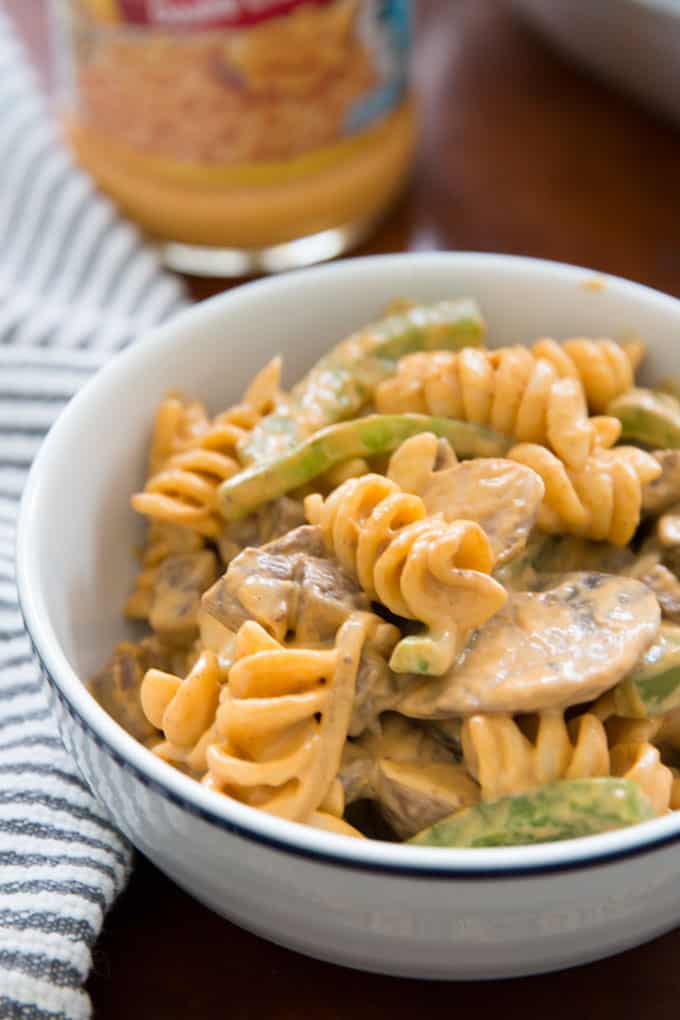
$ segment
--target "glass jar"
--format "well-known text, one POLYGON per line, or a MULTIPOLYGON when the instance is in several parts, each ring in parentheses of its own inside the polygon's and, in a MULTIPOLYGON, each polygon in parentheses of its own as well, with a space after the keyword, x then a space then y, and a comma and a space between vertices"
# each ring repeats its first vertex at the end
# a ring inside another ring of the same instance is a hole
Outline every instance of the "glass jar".
POLYGON ((58 96, 66 136, 80 163, 131 218, 161 243, 166 262, 179 270, 212 275, 237 275, 254 271, 275 271, 336 256, 366 236, 396 198, 406 178, 413 149, 414 115, 408 85, 411 0, 56 0, 58 96))

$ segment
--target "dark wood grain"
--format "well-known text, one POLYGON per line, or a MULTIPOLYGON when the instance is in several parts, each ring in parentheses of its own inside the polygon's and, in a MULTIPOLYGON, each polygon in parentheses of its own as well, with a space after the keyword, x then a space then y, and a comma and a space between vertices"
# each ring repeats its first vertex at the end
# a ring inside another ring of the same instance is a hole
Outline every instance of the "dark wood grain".
MULTIPOLYGON (((418 28, 414 70, 421 101, 421 138, 413 182, 404 201, 362 252, 449 248, 521 253, 566 260, 631 277, 680 296, 680 134, 672 127, 595 82, 557 57, 499 2, 479 0, 418 0, 418 28)), ((675 1020, 680 1000, 680 930, 619 957, 570 972, 500 983, 432 984, 366 975, 307 960, 243 932, 198 905, 140 857, 130 885, 106 921, 89 986, 98 1020, 124 1017, 281 1020, 437 1016, 446 1015, 573 1018, 575 1013, 601 1020, 650 1017, 675 1020)), ((44 0, 4 0, 17 16, 39 62, 45 68, 44 0)), ((197 298, 224 288, 225 282, 193 281, 190 289, 197 298)))

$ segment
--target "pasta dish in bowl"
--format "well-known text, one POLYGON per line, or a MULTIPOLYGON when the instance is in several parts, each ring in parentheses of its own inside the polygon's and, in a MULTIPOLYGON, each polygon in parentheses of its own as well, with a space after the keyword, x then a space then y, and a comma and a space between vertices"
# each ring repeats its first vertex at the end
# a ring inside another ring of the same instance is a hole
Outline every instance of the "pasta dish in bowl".
POLYGON ((151 634, 137 643, 125 642, 90 685, 102 704, 158 755, 219 792, 283 817, 360 837, 344 815, 351 801, 373 800, 397 837, 452 846, 502 845, 587 835, 664 813, 680 804, 680 626, 680 515, 680 454, 664 426, 670 421, 680 444, 680 403, 667 394, 635 388, 635 370, 645 354, 643 342, 579 338, 486 350, 483 318, 471 299, 428 304, 405 303, 331 349, 289 393, 280 391, 278 355, 255 376, 241 402, 211 417, 199 401, 170 395, 158 407, 150 447, 148 479, 131 504, 150 521, 139 575, 125 612, 150 624, 151 634), (619 442, 624 419, 647 414, 650 430, 632 429, 632 437, 657 450, 619 442))
POLYGON ((673 392, 672 361, 664 339, 680 318, 674 300, 612 279, 594 288, 587 272, 554 264, 491 256, 433 255, 357 260, 243 288, 190 311, 111 365, 78 397, 48 440, 26 495, 19 546, 22 604, 36 649, 55 692, 65 737, 90 785, 136 844, 197 896, 242 923, 304 951, 371 969, 436 977, 520 974, 595 957, 622 946, 616 911, 637 921, 628 945, 675 923, 680 905, 669 893, 680 797, 680 584, 675 550, 680 542, 680 404, 673 392), (91 483, 92 506, 55 497, 55 463, 78 450, 78 472, 91 483), (536 934, 555 912, 537 899, 522 909, 522 887, 576 906, 546 941, 536 934), (640 928, 639 852, 654 852, 659 864, 640 928), (45 564, 40 508, 48 506, 61 541, 45 564), (332 903, 343 926, 365 933, 354 947, 313 907, 332 903), (598 914, 587 888, 593 873, 604 876, 598 914), (525 935, 509 944, 500 931, 511 916, 525 935), (375 923, 391 902, 398 936, 375 923), (97 421, 102 439, 95 452, 81 438, 97 421), (281 921, 283 903, 301 918, 299 930, 281 921), (468 939, 471 910, 480 932, 468 939), (137 563, 127 552, 139 536, 137 563))

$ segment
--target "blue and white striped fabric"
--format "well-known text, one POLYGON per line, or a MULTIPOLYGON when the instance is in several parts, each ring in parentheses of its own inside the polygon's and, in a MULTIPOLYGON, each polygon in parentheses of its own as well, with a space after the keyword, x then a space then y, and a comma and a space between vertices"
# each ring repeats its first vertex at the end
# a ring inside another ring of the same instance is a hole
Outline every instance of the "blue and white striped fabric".
POLYGON ((43 697, 16 602, 13 565, 15 517, 26 473, 46 430, 65 403, 110 354, 177 309, 184 300, 180 282, 161 271, 154 254, 74 166, 58 141, 35 77, 6 15, 0 15, 0 1017, 60 1020, 90 1017, 90 1002, 82 986, 91 967, 91 951, 106 912, 127 879, 132 851, 92 798, 62 746, 43 697))

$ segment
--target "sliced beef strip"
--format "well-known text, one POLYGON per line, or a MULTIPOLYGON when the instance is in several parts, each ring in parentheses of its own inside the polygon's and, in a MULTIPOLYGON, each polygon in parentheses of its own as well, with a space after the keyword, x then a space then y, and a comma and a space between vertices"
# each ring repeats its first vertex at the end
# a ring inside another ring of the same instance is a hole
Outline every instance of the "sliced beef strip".
POLYGON ((200 603, 203 592, 213 584, 217 576, 217 558, 213 550, 205 549, 198 552, 169 557, 160 564, 154 582, 153 600, 149 617, 152 628, 166 640, 179 645, 187 645, 198 636, 200 603))
POLYGON ((218 546, 222 560, 226 566, 241 552, 248 547, 261 546, 283 536, 306 522, 302 500, 284 496, 271 502, 239 521, 226 523, 223 531, 218 540, 218 546))
POLYGON ((391 670, 384 656, 379 650, 372 647, 370 643, 366 643, 363 648, 357 676, 353 711, 349 728, 349 736, 354 737, 373 727, 376 721, 382 713, 396 706, 414 681, 409 675, 398 674, 391 670))
POLYGON ((142 709, 140 697, 141 684, 147 669, 154 668, 173 673, 183 674, 185 655, 174 648, 165 644, 155 634, 137 644, 127 641, 119 643, 113 655, 106 665, 88 681, 87 687, 98 702, 124 729, 137 739, 143 742, 158 734, 155 727, 148 721, 142 709))
POLYGON ((442 818, 479 800, 479 789, 475 782, 447 749, 421 726, 393 713, 386 713, 381 719, 378 729, 345 746, 340 772, 347 803, 363 798, 375 801, 382 815, 399 837, 406 839, 442 818))
POLYGON ((314 526, 305 525, 262 547, 246 549, 233 560, 224 575, 203 596, 202 604, 205 611, 235 632, 248 619, 255 619, 279 640, 283 640, 287 633, 294 631, 297 641, 313 643, 332 640, 340 626, 351 612, 369 609, 369 601, 356 582, 327 554, 320 529, 314 526))

